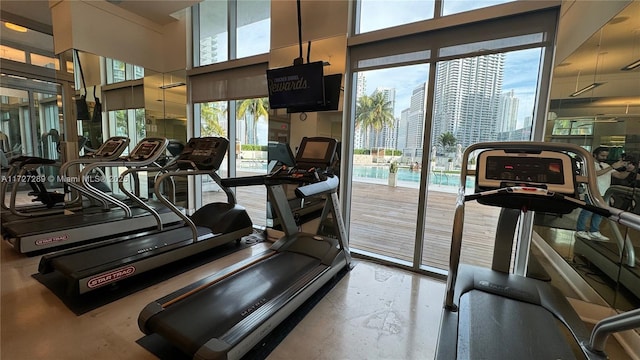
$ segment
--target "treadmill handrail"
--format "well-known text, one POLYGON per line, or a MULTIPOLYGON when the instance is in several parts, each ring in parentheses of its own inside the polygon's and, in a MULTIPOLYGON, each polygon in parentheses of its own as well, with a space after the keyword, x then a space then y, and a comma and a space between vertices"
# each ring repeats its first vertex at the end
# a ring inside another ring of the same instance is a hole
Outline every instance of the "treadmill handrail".
POLYGON ((142 208, 146 210, 156 219, 157 225, 157 231, 163 231, 163 225, 162 220, 158 212, 139 197, 132 192, 127 189, 124 185, 124 180, 127 175, 142 171, 160 171, 164 168, 156 166, 157 167, 135 168, 130 168, 121 173, 118 179, 118 183, 119 189, 142 208))
MULTIPOLYGON (((72 181, 67 181, 72 179, 70 171, 74 165, 78 167, 77 171, 80 172, 80 166, 92 163, 109 161, 119 158, 129 145, 130 141, 129 137, 119 136, 114 136, 105 141, 95 152, 88 154, 76 159, 65 162, 60 169, 60 173, 66 178, 65 183, 70 187, 81 193, 102 203, 104 209, 108 208, 108 204, 102 199, 96 198, 88 191, 78 184, 72 181), (107 156, 95 156, 100 154, 106 144, 112 141, 116 141, 120 142, 120 146, 107 156)), ((80 196, 79 196, 69 201, 73 203, 80 200, 80 196)))
MULTIPOLYGON (((614 234, 614 236, 619 248, 619 255, 621 255, 624 261, 623 250, 626 255, 626 266, 634 267, 636 263, 635 256, 635 247, 628 236, 623 236, 618 227, 612 222, 611 230, 614 234)), ((640 201, 640 189, 630 188, 618 185, 613 185, 605 192, 604 197, 605 202, 609 205, 611 197, 617 192, 622 192, 631 193, 630 195, 636 196, 640 201)))
POLYGON ((197 227, 191 218, 182 212, 178 207, 173 204, 163 195, 160 187, 164 180, 171 177, 176 176, 203 175, 210 174, 212 170, 177 170, 161 174, 156 180, 154 187, 154 192, 159 201, 160 201, 177 215, 191 228, 192 232, 193 242, 198 241, 198 234, 197 227))
POLYGON ((154 163, 165 151, 169 140, 165 138, 145 138, 140 141, 136 147, 145 142, 160 142, 160 146, 154 149, 154 152, 147 158, 139 160, 133 160, 131 153, 128 157, 117 160, 89 164, 82 170, 80 178, 81 183, 91 194, 119 207, 125 212, 125 218, 129 218, 132 217, 132 211, 125 203, 97 189, 88 182, 89 174, 92 170, 100 166, 103 167, 142 167, 154 163))
POLYGON ((296 197, 302 198, 325 194, 333 192, 337 190, 339 184, 339 180, 337 176, 332 175, 321 181, 314 183, 297 187, 295 190, 296 197))

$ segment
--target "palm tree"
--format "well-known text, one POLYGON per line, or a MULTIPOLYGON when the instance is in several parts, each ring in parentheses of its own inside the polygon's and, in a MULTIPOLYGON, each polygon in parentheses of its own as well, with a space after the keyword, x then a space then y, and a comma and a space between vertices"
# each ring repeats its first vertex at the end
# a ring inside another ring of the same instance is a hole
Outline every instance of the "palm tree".
POLYGON ((453 147, 457 144, 457 140, 451 132, 441 133, 438 139, 438 144, 442 146, 444 152, 451 152, 453 147))
POLYGON ((253 121, 251 125, 252 125, 252 131, 251 138, 247 141, 253 144, 258 144, 257 137, 257 124, 258 120, 261 116, 268 117, 268 111, 269 107, 268 98, 256 98, 252 99, 248 99, 242 100, 238 106, 237 111, 237 119, 244 118, 246 122, 246 113, 250 114, 253 121))
POLYGON ((393 109, 390 101, 387 100, 384 93, 376 90, 371 96, 364 95, 358 99, 356 107, 356 115, 355 117, 356 127, 361 128, 365 131, 366 137, 366 147, 370 147, 369 140, 369 129, 372 128, 375 132, 377 141, 379 131, 385 126, 394 127, 394 122, 393 109))
POLYGON ((204 136, 217 136, 226 137, 226 130, 222 126, 218 120, 226 115, 226 107, 219 106, 215 103, 206 103, 201 105, 201 134, 204 136))

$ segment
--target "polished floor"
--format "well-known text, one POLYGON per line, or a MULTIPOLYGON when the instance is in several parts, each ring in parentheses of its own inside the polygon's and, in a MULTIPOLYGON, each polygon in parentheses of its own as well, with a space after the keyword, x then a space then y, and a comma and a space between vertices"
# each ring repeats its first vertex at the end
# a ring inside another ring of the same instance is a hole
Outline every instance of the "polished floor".
MULTIPOLYGON (((356 259, 355 265, 294 329, 270 355, 268 359, 431 359, 435 353, 440 313, 445 283, 391 267, 356 259)), ((0 250, 2 255, 1 276, 1 343, 0 358, 4 360, 65 359, 155 359, 152 354, 136 342, 144 336, 137 327, 137 315, 147 303, 219 270, 252 254, 263 251, 267 243, 258 244, 202 266, 103 306, 79 316, 71 311, 48 289, 31 276, 37 272, 39 257, 25 257, 12 250, 6 241, 2 241, 0 250)))

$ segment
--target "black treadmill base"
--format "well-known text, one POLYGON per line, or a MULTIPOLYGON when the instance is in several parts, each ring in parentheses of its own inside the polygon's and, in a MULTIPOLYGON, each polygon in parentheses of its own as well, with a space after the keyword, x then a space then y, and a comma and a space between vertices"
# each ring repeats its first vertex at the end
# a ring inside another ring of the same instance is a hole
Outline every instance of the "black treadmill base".
POLYGON ((228 255, 239 250, 258 244, 261 241, 256 241, 256 234, 252 234, 246 237, 238 244, 234 241, 178 261, 121 281, 79 296, 69 296, 67 293, 68 279, 58 272, 44 274, 37 273, 31 276, 44 285, 58 297, 62 300, 65 305, 78 316, 117 300, 153 285, 210 262, 228 255))
MULTIPOLYGON (((346 275, 349 270, 356 265, 353 261, 351 267, 345 267, 340 271, 281 323, 269 334, 260 341, 257 345, 244 355, 242 359, 247 360, 259 360, 266 359, 270 354, 297 325, 324 297, 327 293, 331 291, 340 280, 346 275)), ((135 342, 162 360, 186 360, 192 358, 157 334, 152 334, 139 339, 135 342)))

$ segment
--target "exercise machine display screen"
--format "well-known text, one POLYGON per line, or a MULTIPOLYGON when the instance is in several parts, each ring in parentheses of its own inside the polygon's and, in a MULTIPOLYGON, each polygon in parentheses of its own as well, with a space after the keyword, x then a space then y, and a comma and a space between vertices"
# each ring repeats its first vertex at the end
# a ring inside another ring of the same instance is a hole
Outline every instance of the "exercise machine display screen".
POLYGON ((508 153, 501 150, 489 150, 480 154, 478 161, 478 183, 479 190, 512 186, 529 186, 545 188, 549 190, 569 194, 575 194, 575 183, 573 177, 573 161, 567 154, 554 152, 530 153, 508 153))
POLYGON ((201 170, 217 170, 222 163, 229 147, 229 143, 226 138, 218 137, 204 137, 200 138, 193 138, 188 141, 186 147, 178 158, 179 167, 183 169, 189 168, 193 165, 201 170))
POLYGON ((104 156, 106 157, 111 156, 117 152, 121 154, 120 147, 127 144, 124 139, 109 139, 96 151, 95 156, 104 156))
POLYGON ((311 138, 303 138, 296 157, 296 163, 298 167, 312 166, 319 167, 328 167, 332 164, 337 148, 337 140, 329 138, 317 137, 313 137, 311 138))
POLYGON ((531 182, 549 184, 563 184, 564 180, 562 164, 558 159, 551 159, 547 158, 543 159, 526 158, 518 159, 492 156, 487 159, 486 179, 520 182, 531 182))
POLYGON ((154 154, 154 152, 159 145, 157 142, 144 142, 137 147, 131 157, 137 159, 146 159, 150 157, 150 156, 154 154))

